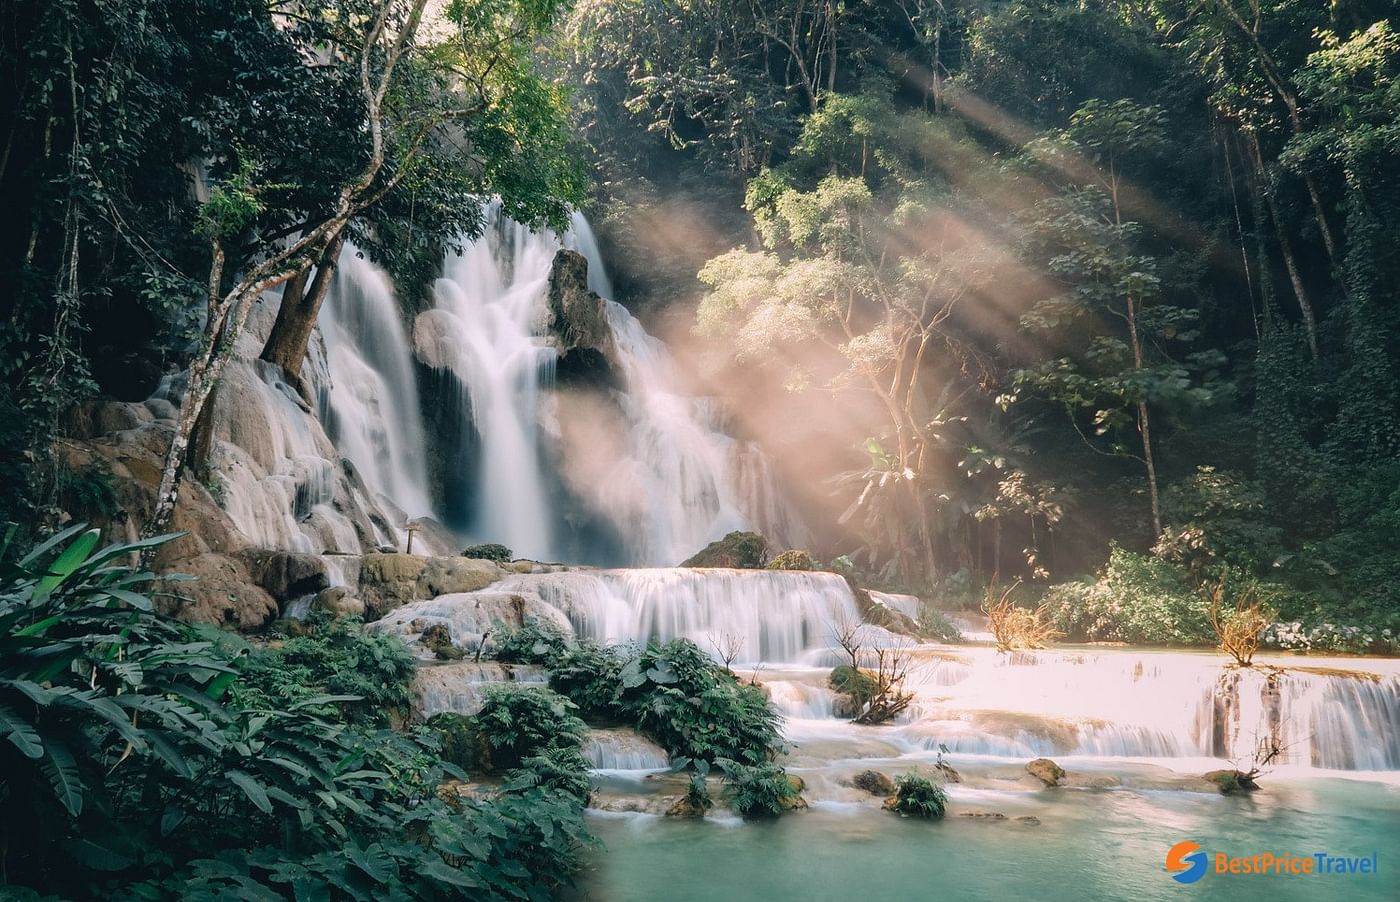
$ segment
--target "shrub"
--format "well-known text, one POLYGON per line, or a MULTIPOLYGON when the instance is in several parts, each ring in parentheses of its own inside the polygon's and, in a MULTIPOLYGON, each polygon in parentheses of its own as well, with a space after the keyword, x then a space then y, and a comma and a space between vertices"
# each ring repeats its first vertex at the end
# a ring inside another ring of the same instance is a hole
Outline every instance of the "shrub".
POLYGON ((924 636, 943 642, 961 642, 963 637, 960 629, 947 613, 941 609, 927 602, 921 605, 919 620, 920 629, 924 636))
POLYGON ((871 725, 889 722, 909 707, 915 696, 904 689, 911 660, 911 648, 902 641, 893 645, 880 644, 867 650, 863 645, 865 628, 859 624, 836 626, 835 639, 848 656, 851 663, 836 667, 829 678, 830 687, 846 696, 851 709, 853 722, 871 725), (875 665, 873 669, 861 667, 862 662, 873 657, 875 665))
POLYGON ((588 717, 610 720, 620 719, 625 716, 619 701, 622 671, 629 659, 622 649, 601 645, 590 640, 581 640, 561 652, 545 664, 550 670, 550 687, 575 703, 588 717))
POLYGON ((1153 553, 1183 566, 1199 580, 1223 566, 1254 573, 1270 566, 1282 552, 1282 531, 1268 522, 1264 493, 1260 488, 1227 472, 1200 466, 1195 475, 1166 489, 1162 498, 1163 516, 1168 524, 1153 553))
POLYGON ((428 719, 426 726, 436 739, 442 760, 469 774, 479 770, 490 770, 489 748, 475 718, 450 712, 442 712, 428 719))
POLYGON ((154 611, 151 599, 137 591, 153 577, 115 563, 159 541, 94 551, 97 535, 68 529, 0 573, 0 729, 0 771, 7 888, 72 898, 280 898, 305 895, 307 886, 335 898, 437 899, 460 896, 465 887, 481 898, 526 899, 554 893, 578 866, 578 850, 586 840, 579 797, 555 792, 573 761, 563 754, 530 765, 535 781, 520 780, 493 800, 439 798, 438 786, 461 771, 442 761, 434 730, 400 733, 374 728, 354 697, 319 694, 316 686, 360 678, 384 698, 401 698, 412 670, 397 666, 403 648, 379 637, 317 636, 276 651, 316 684, 291 690, 291 677, 272 683, 266 658, 235 637, 212 639, 154 611), (240 687, 238 668, 245 660, 262 683, 240 687))
POLYGON ((1219 647, 1231 656, 1239 666, 1250 667, 1263 631, 1277 619, 1277 613, 1269 604, 1260 587, 1251 580, 1237 588, 1228 586, 1228 576, 1222 576, 1215 587, 1208 592, 1211 627, 1217 636, 1219 647), (1234 596, 1232 606, 1224 604, 1228 594, 1234 596))
POLYGON ((224 637, 221 641, 240 643, 248 656, 239 679, 232 687, 232 700, 241 708, 283 708, 316 695, 348 696, 336 702, 342 718, 357 723, 382 725, 387 722, 390 709, 406 710, 410 702, 410 685, 416 666, 414 656, 398 637, 387 634, 365 632, 354 620, 331 620, 325 612, 316 612, 305 622, 306 634, 285 640, 281 646, 250 647, 231 635, 215 631, 224 637))
POLYGON ((768 563, 766 569, 773 570, 800 571, 815 571, 821 569, 819 564, 807 550, 789 550, 778 555, 768 563))
POLYGON ((513 772, 507 784, 507 789, 518 789, 538 786, 553 793, 562 793, 586 803, 592 788, 589 773, 589 764, 577 747, 556 747, 545 749, 538 754, 524 759, 520 768, 513 772))
POLYGON ((641 654, 625 663, 620 673, 619 710, 673 756, 714 762, 723 757, 753 765, 770 760, 780 746, 778 714, 760 687, 746 684, 707 657, 697 646, 685 639, 648 646, 641 654))
POLYGON ((514 560, 513 552, 509 547, 496 543, 488 543, 469 546, 462 551, 463 557, 487 560, 500 564, 505 564, 514 560))
POLYGON ((992 588, 988 587, 982 610, 987 615, 989 628, 995 639, 998 651, 1044 648, 1049 642, 1063 634, 1051 621, 1051 613, 1045 604, 1033 609, 1021 607, 1010 597, 1017 586, 1013 585, 997 599, 992 588))
POLYGON ((757 818, 776 817, 794 806, 799 797, 799 789, 783 768, 771 762, 753 765, 749 765, 722 758, 716 762, 724 774, 727 801, 735 812, 745 818, 757 818))
POLYGON ((1052 625, 1073 639, 1092 641, 1117 641, 1152 644, 1211 645, 1216 641, 1209 624, 1208 602, 1191 585, 1187 574, 1181 567, 1160 558, 1132 553, 1113 545, 1108 563, 1097 580, 1090 583, 1068 583, 1053 587, 1045 595, 1045 606, 1052 625))
POLYGON ((941 785, 916 770, 895 778, 896 794, 885 804, 888 809, 902 815, 929 818, 941 818, 945 815, 947 799, 946 792, 941 785))
POLYGON ((495 659, 502 662, 549 666, 569 648, 570 640, 560 628, 552 622, 532 618, 525 621, 520 628, 510 631, 502 631, 497 639, 494 654, 495 659))
POLYGON ((508 769, 520 766, 525 759, 535 757, 551 749, 578 749, 587 730, 573 703, 547 688, 515 685, 489 686, 485 692, 485 703, 476 717, 477 726, 485 738, 490 750, 491 763, 494 769, 508 769))

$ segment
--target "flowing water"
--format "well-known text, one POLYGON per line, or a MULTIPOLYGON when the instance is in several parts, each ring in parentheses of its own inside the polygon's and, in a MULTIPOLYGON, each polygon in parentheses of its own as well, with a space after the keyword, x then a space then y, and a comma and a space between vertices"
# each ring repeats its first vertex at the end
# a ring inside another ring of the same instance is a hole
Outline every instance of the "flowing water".
MULTIPOLYGON (((603 809, 590 812, 590 824, 604 841, 578 893, 588 899, 900 899, 934 895, 952 898, 1163 898, 1180 890, 1163 869, 1167 849, 1182 839, 1198 842, 1209 852, 1378 855, 1379 874, 1324 878, 1271 875, 1251 879, 1210 874, 1194 889, 1209 898, 1396 898, 1400 831, 1400 660, 1262 657, 1249 671, 1228 667, 1218 654, 1082 646, 1004 655, 983 644, 908 647, 915 703, 896 723, 858 727, 837 716, 827 676, 846 653, 835 650, 834 627, 853 618, 857 605, 843 580, 830 574, 724 570, 646 569, 539 574, 507 578, 480 595, 509 592, 585 636, 612 641, 686 637, 717 654, 724 647, 760 681, 785 717, 786 767, 804 779, 810 810, 770 823, 746 823, 720 812, 698 823, 658 816, 678 788, 656 778, 665 758, 645 742, 604 732, 590 740, 588 756, 597 768, 603 809), (870 768, 895 776, 918 768, 930 772, 942 753, 962 778, 949 786, 949 817, 938 824, 898 818, 851 784, 855 774, 870 768), (1224 797, 1200 775, 1220 767, 1250 767, 1262 740, 1282 748, 1254 796, 1224 797), (1069 772, 1063 787, 1046 788, 1024 771, 1027 760, 1050 756, 1069 772)), ((481 628, 473 594, 396 611, 396 621, 447 622, 459 642, 481 628)), ((865 626, 867 647, 900 645, 900 637, 865 626)), ((897 597, 883 601, 898 611, 907 605, 897 597)))

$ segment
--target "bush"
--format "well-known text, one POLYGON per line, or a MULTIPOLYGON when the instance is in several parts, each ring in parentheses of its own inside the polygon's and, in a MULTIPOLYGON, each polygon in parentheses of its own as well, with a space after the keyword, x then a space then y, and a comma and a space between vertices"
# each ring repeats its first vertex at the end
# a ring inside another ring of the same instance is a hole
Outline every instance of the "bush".
POLYGON ((1200 467, 1193 476, 1168 488, 1162 497, 1163 517, 1168 524, 1153 553, 1184 567, 1197 579, 1203 579, 1223 567, 1257 573, 1271 566, 1282 552, 1281 530, 1267 522, 1265 496, 1261 489, 1229 473, 1210 467, 1200 467))
POLYGON ((500 633, 493 656, 500 662, 549 666, 569 648, 570 640, 560 628, 552 622, 529 618, 517 630, 500 633))
POLYGON ((621 674, 629 659, 620 648, 601 645, 590 640, 582 640, 565 649, 547 663, 550 673, 550 686, 578 706, 588 717, 607 720, 623 719, 626 715, 620 704, 621 674))
POLYGON ((895 782, 896 790, 895 794, 886 804, 887 809, 902 815, 929 818, 942 818, 946 813, 947 794, 940 784, 926 777, 916 770, 896 778, 895 782))
POLYGON ((947 613, 941 609, 926 602, 921 605, 919 620, 920 630, 924 636, 942 642, 961 642, 963 637, 960 629, 947 613))
POLYGON ((442 760, 434 730, 399 733, 375 728, 362 699, 317 693, 317 687, 361 679, 380 699, 403 699, 412 670, 401 667, 402 646, 378 637, 331 632, 256 653, 234 636, 213 638, 157 613, 149 597, 137 591, 153 578, 115 563, 158 542, 95 550, 97 534, 68 529, 0 573, 0 729, 0 785, 7 888, 75 898, 301 898, 309 886, 340 899, 460 897, 465 887, 477 898, 534 899, 558 890, 578 866, 578 850, 587 841, 577 783, 564 775, 579 760, 560 753, 527 765, 532 778, 512 781, 497 799, 440 798, 439 785, 462 772, 442 760), (273 652, 295 674, 272 680, 273 652), (255 674, 249 685, 240 685, 239 666, 255 674))
POLYGON ((722 758, 716 762, 724 774, 727 801, 735 812, 745 818, 759 818, 776 817, 792 807, 800 797, 798 786, 786 773, 782 767, 772 763, 748 765, 722 758))
POLYGON ((318 694, 349 697, 336 702, 340 717, 354 723, 384 725, 392 710, 406 711, 410 702, 410 686, 416 665, 413 655, 397 636, 366 632, 354 620, 332 620, 323 612, 315 612, 305 623, 307 634, 285 640, 281 646, 252 647, 221 631, 222 641, 241 644, 248 655, 239 680, 232 687, 232 700, 239 708, 284 708, 318 694))
POLYGON ((538 754, 524 759, 520 768, 513 773, 507 787, 513 789, 540 787, 552 793, 562 793, 577 799, 584 804, 587 800, 592 788, 589 773, 589 764, 577 747, 556 747, 546 749, 538 754))
POLYGON ((1105 569, 1096 581, 1089 583, 1067 583, 1050 588, 1045 597, 1045 608, 1054 627, 1073 639, 1087 641, 1118 641, 1149 644, 1213 645, 1216 640, 1209 622, 1209 603, 1192 585, 1184 568, 1160 558, 1132 553, 1114 545, 1105 569))
POLYGON ((461 556, 471 558, 487 560, 500 564, 505 564, 514 560, 513 552, 509 547, 496 543, 487 543, 470 546, 464 549, 461 556))
POLYGON ((816 571, 821 569, 819 564, 807 550, 789 550, 780 554, 767 564, 766 569, 771 570, 802 571, 816 571))
POLYGON ((525 759, 535 757, 554 749, 578 749, 588 729, 577 715, 577 706, 548 688, 529 686, 499 685, 488 687, 485 692, 485 703, 475 719, 490 751, 492 769, 503 770, 520 766, 525 759))
POLYGON ((468 774, 480 770, 490 770, 490 750, 475 718, 450 712, 442 712, 428 719, 426 726, 438 743, 441 759, 468 774))
POLYGON ((709 658, 689 640, 677 640, 660 645, 650 645, 637 657, 625 663, 620 674, 619 710, 661 745, 673 756, 715 762, 723 758, 754 765, 770 760, 780 747, 779 716, 760 687, 745 684, 709 658))

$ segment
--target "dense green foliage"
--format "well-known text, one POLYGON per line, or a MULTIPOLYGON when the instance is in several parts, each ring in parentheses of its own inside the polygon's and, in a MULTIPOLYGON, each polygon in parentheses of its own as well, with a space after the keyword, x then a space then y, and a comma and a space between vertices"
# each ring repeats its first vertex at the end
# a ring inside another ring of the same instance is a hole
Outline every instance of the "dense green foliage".
POLYGON ((888 805, 889 809, 902 815, 926 818, 942 818, 946 810, 947 797, 946 792, 940 784, 917 771, 913 771, 899 776, 895 779, 896 791, 895 795, 888 805))
POLYGON ((800 794, 798 786, 782 767, 774 763, 744 764, 720 758, 717 763, 724 775, 726 799, 735 812, 744 818, 770 818, 779 816, 794 805, 800 794))
POLYGON ((531 748, 521 767, 490 798, 466 798, 441 790, 445 781, 465 775, 442 760, 432 732, 383 730, 364 699, 320 691, 348 680, 384 700, 402 699, 411 672, 403 646, 393 639, 353 636, 353 627, 327 627, 279 649, 239 647, 233 638, 199 634, 157 613, 143 589, 153 577, 122 564, 141 546, 112 546, 97 552, 97 533, 76 526, 19 559, 6 556, 0 576, 0 721, 6 889, 72 898, 303 898, 313 890, 346 899, 539 898, 568 881, 585 835, 581 815, 587 772, 575 747, 531 748))
POLYGON ((484 705, 475 718, 489 748, 493 767, 497 769, 510 769, 518 766, 524 761, 551 751, 571 749, 577 751, 587 727, 576 714, 576 705, 554 692, 541 687, 521 686, 494 686, 487 689, 484 705))
POLYGON ((1021 578, 1044 586, 1108 568, 1108 577, 1066 625, 1144 608, 1140 622, 1099 631, 1178 642, 1200 634, 1191 599, 1227 568, 1273 583, 1304 632, 1337 636, 1336 623, 1379 637, 1400 608, 1395 457, 1400 449, 1400 257, 1393 252, 1400 215, 1400 27, 1389 4, 1324 5, 1028 0, 1005 3, 714 3, 583 5, 570 18, 568 71, 583 87, 574 105, 595 153, 605 242, 619 251, 618 289, 630 300, 692 305, 715 382, 728 385, 746 427, 779 451, 819 524, 829 523, 815 546, 825 555, 846 551, 873 584, 976 599, 981 585, 1021 578), (1108 556, 1110 540, 1171 565, 1108 556))
POLYGON ((630 723, 659 743, 674 759, 712 763, 725 759, 752 766, 768 762, 780 748, 779 716, 761 688, 742 681, 687 639, 640 647, 604 646, 589 640, 571 640, 543 621, 532 621, 498 639, 497 660, 540 664, 550 672, 550 687, 571 701, 586 718, 630 723))

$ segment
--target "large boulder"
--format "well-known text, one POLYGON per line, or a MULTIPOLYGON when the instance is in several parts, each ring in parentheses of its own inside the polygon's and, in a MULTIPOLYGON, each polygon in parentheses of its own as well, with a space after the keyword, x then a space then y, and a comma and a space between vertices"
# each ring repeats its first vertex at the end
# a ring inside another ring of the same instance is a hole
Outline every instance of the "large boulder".
POLYGON ((271 596, 284 604, 298 598, 319 593, 331 584, 325 561, 322 555, 258 549, 249 549, 240 554, 253 580, 271 596))
POLYGON ((249 630, 260 628, 278 615, 279 608, 276 601, 254 582, 243 563, 235 558, 213 553, 207 553, 179 562, 177 570, 193 579, 168 582, 161 588, 180 599, 174 613, 187 622, 208 622, 230 629, 249 630))
POLYGON ((763 569, 768 562, 769 548, 767 541, 760 535, 753 532, 735 531, 714 542, 681 563, 681 567, 709 568, 763 569))
POLYGON ((815 571, 821 569, 818 563, 808 551, 799 549, 785 551, 773 558, 767 565, 766 569, 773 570, 800 571, 815 571))
POLYGON ((491 561, 458 557, 430 557, 393 553, 375 553, 363 556, 360 570, 358 594, 366 607, 366 617, 376 620, 395 609, 411 602, 478 591, 499 580, 506 572, 491 561))
POLYGON ((598 352, 605 360, 614 361, 617 357, 612 329, 608 321, 606 301, 588 288, 588 262, 582 255, 573 250, 563 249, 557 253, 552 264, 547 295, 547 333, 557 345, 562 356, 573 350, 586 349, 598 352))

